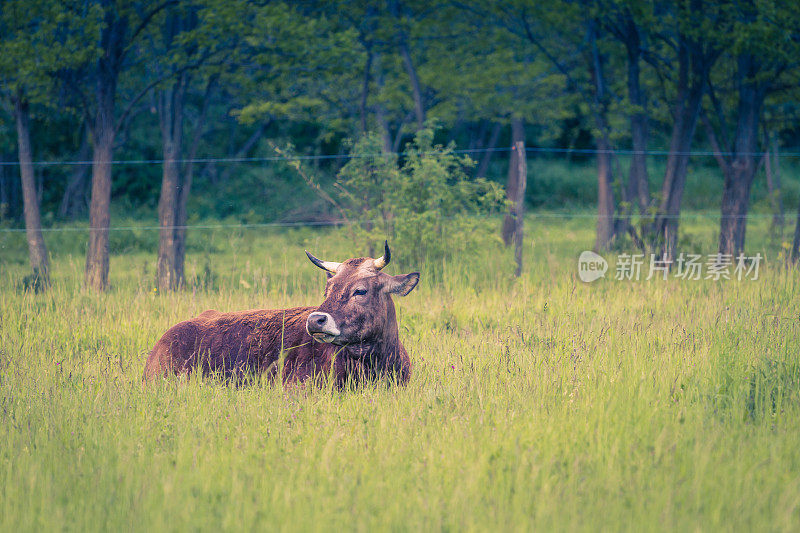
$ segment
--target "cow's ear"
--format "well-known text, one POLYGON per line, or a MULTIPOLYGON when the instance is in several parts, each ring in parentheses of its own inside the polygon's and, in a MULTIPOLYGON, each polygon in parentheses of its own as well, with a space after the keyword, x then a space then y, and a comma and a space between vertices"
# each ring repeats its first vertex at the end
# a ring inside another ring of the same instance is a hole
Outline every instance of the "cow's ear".
POLYGON ((392 276, 389 284, 388 285, 388 292, 405 296, 409 294, 418 284, 420 275, 417 271, 409 274, 403 275, 392 276))

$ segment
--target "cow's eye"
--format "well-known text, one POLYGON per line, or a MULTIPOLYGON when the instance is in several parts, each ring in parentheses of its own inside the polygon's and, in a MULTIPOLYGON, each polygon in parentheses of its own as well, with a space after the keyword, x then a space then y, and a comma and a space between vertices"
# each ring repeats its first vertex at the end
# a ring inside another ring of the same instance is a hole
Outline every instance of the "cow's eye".
POLYGON ((367 292, 367 290, 363 288, 359 288, 354 291, 353 296, 361 296, 366 294, 367 292))

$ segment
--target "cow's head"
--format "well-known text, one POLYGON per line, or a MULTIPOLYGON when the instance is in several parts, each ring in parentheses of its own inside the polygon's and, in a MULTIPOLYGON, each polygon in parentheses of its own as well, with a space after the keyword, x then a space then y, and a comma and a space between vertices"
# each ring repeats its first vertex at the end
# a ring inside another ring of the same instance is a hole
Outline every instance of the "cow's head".
POLYGON ((394 306, 391 298, 392 294, 407 295, 414 289, 419 280, 419 272, 393 276, 380 271, 390 262, 391 251, 385 242, 385 254, 378 259, 366 258, 354 258, 341 263, 323 261, 306 252, 311 262, 326 272, 328 277, 325 292, 325 300, 316 311, 309 315, 306 326, 308 333, 318 341, 347 346, 347 351, 355 357, 365 356, 377 347, 397 340, 397 324, 394 306))

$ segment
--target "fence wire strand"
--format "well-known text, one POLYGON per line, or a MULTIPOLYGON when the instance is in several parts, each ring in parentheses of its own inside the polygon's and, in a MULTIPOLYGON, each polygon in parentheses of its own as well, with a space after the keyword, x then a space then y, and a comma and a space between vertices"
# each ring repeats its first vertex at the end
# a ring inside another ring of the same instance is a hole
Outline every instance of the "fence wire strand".
MULTIPOLYGON (((115 231, 149 231, 165 229, 246 229, 290 227, 332 227, 366 222, 362 220, 334 220, 332 221, 302 221, 241 224, 200 224, 164 227, 156 225, 138 226, 120 226, 105 228, 95 228, 78 226, 41 228, 43 232, 53 233, 68 232, 115 231)), ((249 157, 192 158, 169 160, 176 163, 210 164, 215 163, 261 163, 287 161, 346 160, 357 158, 402 157, 415 153, 424 155, 430 152, 401 151, 369 154, 332 154, 249 157)), ((648 150, 640 151, 624 149, 613 149, 526 147, 526 153, 573 155, 595 155, 599 154, 664 156, 675 155, 694 157, 745 156, 762 157, 768 154, 775 155, 771 152, 746 152, 689 151, 673 152, 666 150, 648 150)), ((525 218, 578 219, 597 219, 605 216, 595 213, 528 213, 525 218)), ((90 166, 96 162, 89 160, 71 160, 43 161, 32 161, 33 166, 49 167, 58 166, 90 166)), ((723 217, 719 212, 695 212, 676 215, 658 215, 661 219, 709 218, 714 219, 723 217)), ((468 155, 512 151, 511 147, 452 149, 452 153, 468 155)), ((111 160, 110 165, 162 165, 165 159, 111 160)), ((748 219, 773 218, 774 214, 754 213, 746 215, 729 215, 725 218, 744 218, 748 219)), ((777 152, 778 157, 789 158, 800 158, 800 151, 792 151, 777 152)), ((633 220, 649 218, 638 215, 617 215, 609 218, 633 220)), ((0 233, 24 233, 26 228, 0 228, 0 233)), ((20 165, 19 161, 0 161, 0 167, 15 167, 20 165)))
MULTIPOLYGON (((737 152, 693 151, 645 150, 614 149, 569 148, 526 147, 526 153, 574 155, 595 155, 599 154, 664 156, 675 155, 693 157, 722 157, 743 156, 762 157, 767 154, 776 155, 771 152, 737 152)), ((199 164, 208 163, 257 163, 287 161, 344 160, 358 158, 403 157, 416 153, 426 155, 431 152, 401 151, 403 152, 385 152, 370 154, 329 154, 251 157, 185 158, 169 160, 171 162, 184 164, 189 163, 199 164)), ((90 166, 94 164, 94 160, 62 160, 48 161, 40 160, 30 163, 34 166, 90 166)), ((163 159, 136 159, 100 161, 97 164, 126 165, 161 165, 167 160, 163 159)), ((465 155, 492 152, 510 152, 512 147, 497 147, 493 148, 454 149, 452 153, 465 155)), ((800 151, 783 151, 776 154, 779 158, 800 158, 800 151)), ((0 166, 19 167, 20 161, 0 161, 0 166)))
MULTIPOLYGON (((125 231, 142 231, 171 230, 181 229, 183 230, 252 229, 285 228, 316 227, 336 227, 369 222, 366 220, 331 220, 327 221, 299 221, 233 224, 206 224, 163 226, 155 225, 131 226, 112 226, 108 228, 94 228, 86 226, 74 226, 41 228, 42 232, 52 233, 106 231, 110 232, 125 231)), ((609 218, 632 221, 637 220, 646 220, 653 217, 643 217, 636 215, 616 215, 608 216, 595 213, 533 213, 525 213, 525 219, 588 219, 609 218)), ((692 212, 678 215, 663 215, 656 218, 671 219, 718 219, 723 217, 719 212, 692 212)), ((775 217, 770 213, 754 213, 746 215, 728 215, 724 218, 764 219, 775 217)), ((0 228, 0 233, 26 233, 26 228, 0 228)), ((485 220, 491 218, 499 220, 505 215, 498 215, 494 217, 481 217, 485 220)))

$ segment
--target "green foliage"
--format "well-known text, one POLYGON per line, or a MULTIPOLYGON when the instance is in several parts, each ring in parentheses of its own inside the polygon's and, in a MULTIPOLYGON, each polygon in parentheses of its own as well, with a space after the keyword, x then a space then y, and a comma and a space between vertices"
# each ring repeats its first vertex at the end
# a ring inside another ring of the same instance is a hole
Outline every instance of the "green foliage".
POLYGON ((381 249, 377 246, 385 238, 389 238, 396 247, 403 250, 402 259, 406 264, 418 264, 428 260, 438 262, 476 247, 479 241, 476 234, 476 217, 491 215, 503 206, 504 191, 498 184, 482 179, 471 179, 465 171, 473 164, 469 157, 455 154, 453 145, 443 146, 434 143, 434 129, 426 128, 417 132, 412 143, 408 143, 399 168, 396 155, 383 152, 380 137, 375 134, 367 135, 356 142, 351 153, 352 159, 339 171, 337 185, 352 217, 359 242, 366 242, 370 251, 381 249))
MULTIPOLYGON (((239 168, 235 175, 235 179, 207 185, 205 181, 200 181, 199 186, 213 186, 219 193, 211 195, 198 194, 190 199, 190 212, 194 218, 214 218, 249 224, 271 222, 292 217, 298 210, 305 213, 313 213, 315 205, 314 201, 296 193, 300 184, 294 182, 295 175, 286 166, 272 165, 250 165, 239 168)), ((304 220, 312 215, 306 214, 304 220)))
POLYGON ((349 93, 341 88, 355 86, 358 82, 360 57, 353 53, 354 37, 352 30, 338 27, 335 21, 323 15, 303 12, 302 7, 282 2, 269 2, 263 5, 255 5, 251 2, 236 0, 240 7, 229 14, 234 20, 229 23, 241 37, 236 51, 245 58, 229 77, 242 93, 242 99, 231 113, 246 124, 272 119, 284 121, 315 122, 320 127, 319 137, 328 139, 333 135, 341 136, 350 132, 351 123, 342 117, 342 111, 348 104, 349 93), (250 20, 242 19, 243 12, 250 16, 250 20))
MULTIPOLYGON (((523 19, 528 16, 537 21, 547 17, 559 17, 558 27, 563 27, 567 21, 565 15, 550 4, 543 4, 544 8, 523 2, 517 7, 511 3, 497 4, 475 1, 461 3, 462 8, 442 8, 430 19, 417 23, 425 33, 421 37, 426 47, 426 60, 420 68, 424 81, 438 96, 430 114, 444 121, 452 122, 466 111, 473 117, 508 123, 512 117, 522 118, 526 123, 540 126, 543 138, 551 137, 561 121, 575 115, 576 94, 567 87, 567 77, 557 69, 542 51, 526 40, 523 19), (443 39, 439 36, 443 28, 455 38, 443 39)), ((575 9, 567 5, 558 5, 564 9, 575 9)), ((548 46, 555 46, 555 40, 550 40, 548 46)))
POLYGON ((33 103, 51 105, 53 99, 54 79, 57 72, 95 59, 100 52, 93 43, 98 39, 102 25, 102 9, 95 4, 71 0, 4 0, 0 15, 0 92, 17 93, 33 103))

